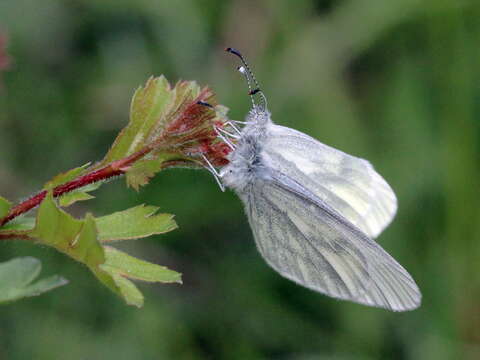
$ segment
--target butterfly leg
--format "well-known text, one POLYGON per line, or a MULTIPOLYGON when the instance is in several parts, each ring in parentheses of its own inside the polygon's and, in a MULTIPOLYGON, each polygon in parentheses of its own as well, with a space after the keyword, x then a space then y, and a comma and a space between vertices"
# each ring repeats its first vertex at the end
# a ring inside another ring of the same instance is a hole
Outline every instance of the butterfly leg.
POLYGON ((220 129, 215 126, 213 126, 214 129, 218 137, 225 143, 233 150, 235 150, 235 146, 227 137, 223 135, 221 131, 219 131, 220 129))
POLYGON ((229 122, 237 124, 246 125, 247 123, 246 121, 230 120, 227 122, 231 123, 229 122))
POLYGON ((233 121, 234 120, 230 120, 224 123, 229 126, 239 135, 241 135, 241 133, 240 128, 239 130, 237 126, 235 126, 235 125, 233 121))
POLYGON ((207 166, 204 167, 214 176, 214 177, 222 192, 226 191, 224 186, 221 182, 220 178, 220 174, 206 157, 204 154, 201 155, 207 166))
POLYGON ((217 132, 221 132, 223 135, 228 136, 234 139, 239 139, 240 137, 240 136, 229 132, 221 128, 217 128, 217 132))

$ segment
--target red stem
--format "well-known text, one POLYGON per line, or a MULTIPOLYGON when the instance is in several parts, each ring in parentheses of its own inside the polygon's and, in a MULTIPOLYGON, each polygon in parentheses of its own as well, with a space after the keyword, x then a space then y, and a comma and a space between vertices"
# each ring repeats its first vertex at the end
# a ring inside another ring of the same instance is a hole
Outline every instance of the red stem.
POLYGON ((4 233, 0 234, 0 240, 10 240, 15 238, 16 239, 29 240, 33 240, 33 238, 32 238, 26 234, 23 234, 19 232, 15 232, 11 233, 4 233))
MULTIPOLYGON (((124 174, 129 166, 146 155, 154 149, 158 147, 158 144, 154 144, 157 146, 148 146, 125 158, 113 162, 97 170, 95 170, 78 178, 64 184, 58 186, 53 189, 53 196, 58 197, 64 194, 87 185, 116 176, 124 174)), ((0 220, 0 228, 4 225, 20 215, 27 212, 40 204, 47 195, 47 190, 43 190, 35 195, 10 209, 9 213, 0 220)), ((163 168, 176 165, 177 161, 170 161, 163 164, 163 168)))

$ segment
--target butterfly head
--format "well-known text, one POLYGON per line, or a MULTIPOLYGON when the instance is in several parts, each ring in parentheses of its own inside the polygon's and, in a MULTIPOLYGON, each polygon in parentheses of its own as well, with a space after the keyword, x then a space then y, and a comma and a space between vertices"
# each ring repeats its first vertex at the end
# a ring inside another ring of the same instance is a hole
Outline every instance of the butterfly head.
POLYGON ((232 151, 227 156, 229 163, 222 168, 218 176, 221 180, 222 184, 233 189, 239 194, 243 193, 246 187, 262 174, 266 172, 262 171, 263 165, 261 154, 262 144, 267 133, 267 128, 270 122, 271 124, 270 113, 267 108, 267 100, 249 66, 242 54, 238 50, 231 48, 225 50, 235 55, 241 60, 241 64, 237 69, 245 78, 249 89, 248 93, 252 102, 252 106, 246 118, 246 122, 231 121, 229 125, 233 132, 220 131, 219 135, 222 140, 229 145, 232 151), (237 128, 236 123, 245 124, 244 128, 237 128))

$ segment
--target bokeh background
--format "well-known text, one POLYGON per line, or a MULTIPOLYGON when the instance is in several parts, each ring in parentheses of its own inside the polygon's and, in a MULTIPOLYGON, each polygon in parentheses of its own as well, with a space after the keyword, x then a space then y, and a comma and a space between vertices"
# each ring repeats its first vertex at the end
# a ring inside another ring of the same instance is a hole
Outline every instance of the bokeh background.
POLYGON ((237 60, 222 51, 225 46, 237 47, 247 56, 267 96, 275 122, 304 131, 325 143, 371 161, 397 192, 400 207, 395 221, 377 240, 412 273, 424 295, 421 309, 407 313, 394 313, 331 299, 295 285, 272 271, 258 254, 240 202, 232 192, 222 193, 207 171, 171 170, 163 172, 138 193, 125 187, 123 179, 104 185, 96 194, 98 199, 79 205, 75 212, 93 211, 97 216, 143 203, 161 206, 163 211, 174 213, 180 228, 174 232, 126 244, 128 251, 184 273, 184 285, 140 285, 147 298, 142 310, 129 307, 94 279, 87 269, 51 249, 20 242, 0 243, 0 262, 15 256, 32 255, 42 259, 44 275, 63 274, 71 284, 43 295, 0 307, 0 359, 480 359, 480 72, 480 2, 473 0, 401 0, 191 1, 0 0, 0 33, 7 36, 10 64, 0 77, 0 194, 15 201, 25 198, 58 172, 102 158, 120 128, 126 124, 132 92, 151 75, 165 74, 169 80, 188 79, 212 86, 234 119, 242 120, 249 107, 245 84, 235 69, 237 60))

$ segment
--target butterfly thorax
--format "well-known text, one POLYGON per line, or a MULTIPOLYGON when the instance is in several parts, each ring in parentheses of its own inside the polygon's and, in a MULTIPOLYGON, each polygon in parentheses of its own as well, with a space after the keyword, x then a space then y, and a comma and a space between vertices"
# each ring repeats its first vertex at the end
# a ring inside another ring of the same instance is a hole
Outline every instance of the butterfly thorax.
POLYGON ((221 170, 221 177, 224 184, 239 193, 244 192, 245 188, 256 179, 265 176, 265 169, 264 160, 262 156, 262 145, 268 135, 268 129, 271 124, 270 115, 267 111, 261 111, 253 109, 247 117, 247 124, 242 131, 234 151, 230 153, 228 159, 231 162, 221 170))

